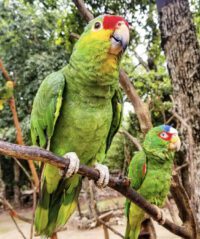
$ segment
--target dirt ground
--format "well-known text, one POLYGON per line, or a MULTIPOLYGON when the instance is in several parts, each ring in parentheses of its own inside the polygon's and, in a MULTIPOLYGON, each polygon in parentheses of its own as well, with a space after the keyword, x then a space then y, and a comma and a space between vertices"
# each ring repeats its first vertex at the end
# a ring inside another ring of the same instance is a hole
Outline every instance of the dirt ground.
MULTIPOLYGON (((103 229, 101 226, 97 228, 89 230, 81 230, 76 227, 73 222, 73 216, 71 220, 68 224, 67 229, 68 230, 61 232, 58 233, 58 238, 61 239, 68 239, 66 238, 75 239, 104 239, 103 229)), ((9 215, 5 212, 4 212, 0 214, 0 239, 19 239, 23 238, 19 233, 9 215)), ((155 223, 158 239, 177 239, 181 238, 172 234, 168 231, 162 227, 155 223)), ((17 220, 17 222, 27 239, 30 237, 30 225, 21 221, 17 220)), ((122 234, 124 233, 125 227, 125 220, 122 220, 121 225, 115 225, 112 227, 122 234)), ((31 216, 31 211, 29 210, 21 210, 20 213, 30 218, 31 216)), ((121 238, 113 233, 113 232, 109 231, 109 233, 110 239, 118 239, 121 238)), ((40 237, 35 237, 33 238, 37 239, 40 237)))

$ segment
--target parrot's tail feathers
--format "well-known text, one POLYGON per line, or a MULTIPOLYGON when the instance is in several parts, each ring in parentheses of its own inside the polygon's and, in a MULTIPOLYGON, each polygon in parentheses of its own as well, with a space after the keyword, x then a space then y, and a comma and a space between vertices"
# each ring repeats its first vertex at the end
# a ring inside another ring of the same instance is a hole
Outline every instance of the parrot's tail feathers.
POLYGON ((138 239, 140 233, 141 225, 142 224, 137 225, 135 228, 131 228, 129 224, 127 224, 125 235, 125 239, 138 239))
POLYGON ((136 205, 132 203, 128 206, 127 210, 128 210, 126 231, 125 235, 125 239, 138 239, 140 232, 141 228, 141 224, 144 219, 144 211, 136 205))
POLYGON ((73 195, 69 195, 71 199, 71 201, 68 197, 68 202, 64 202, 61 206, 59 210, 58 216, 56 224, 57 224, 57 227, 61 227, 61 226, 65 225, 65 224, 68 220, 74 211, 77 205, 77 201, 75 196, 75 192, 73 192, 73 195))
POLYGON ((54 194, 51 199, 51 209, 49 212, 49 221, 47 226, 45 230, 46 235, 52 235, 53 232, 63 227, 66 223, 74 211, 76 207, 79 193, 81 188, 81 176, 77 174, 75 174, 75 175, 67 179, 60 184, 59 187, 54 194), (64 183, 66 188, 63 192, 63 189, 64 183))
POLYGON ((141 225, 139 225, 134 229, 132 229, 130 230, 129 239, 138 239, 140 233, 141 225))
POLYGON ((68 189, 64 195, 63 194, 63 199, 62 204, 59 210, 57 220, 57 227, 61 227, 65 225, 65 224, 68 220, 75 210, 77 205, 78 196, 80 192, 81 188, 81 181, 78 176, 77 178, 78 180, 79 181, 77 187, 72 190, 73 191, 69 190, 68 192, 68 189))
POLYGON ((50 199, 50 195, 47 191, 46 188, 46 184, 44 181, 43 187, 42 194, 35 212, 35 222, 34 220, 36 232, 39 234, 41 234, 43 230, 44 230, 48 223, 49 205, 50 199))
POLYGON ((35 224, 36 232, 40 234, 45 228, 47 226, 48 222, 48 209, 45 209, 38 206, 35 213, 35 224))
POLYGON ((125 234, 125 239, 129 239, 130 229, 130 224, 127 222, 125 234))

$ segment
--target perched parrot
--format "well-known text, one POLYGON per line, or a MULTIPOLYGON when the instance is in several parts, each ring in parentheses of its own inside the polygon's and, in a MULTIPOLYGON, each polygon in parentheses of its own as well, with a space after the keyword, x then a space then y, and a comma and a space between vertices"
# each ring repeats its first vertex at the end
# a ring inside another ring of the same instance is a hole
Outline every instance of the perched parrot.
POLYGON ((69 169, 64 173, 54 166, 47 164, 44 167, 42 174, 40 196, 35 215, 35 226, 36 230, 39 235, 51 236, 54 232, 65 224, 75 209, 78 197, 81 187, 82 176, 75 174, 78 170, 79 166, 79 158, 81 164, 94 165, 100 174, 100 178, 96 184, 100 186, 106 186, 109 180, 109 172, 107 167, 103 165, 94 163, 103 161, 110 145, 113 137, 118 129, 121 120, 122 106, 122 101, 119 89, 119 63, 129 41, 129 30, 128 23, 121 16, 104 15, 96 18, 89 22, 80 38, 75 45, 71 57, 67 66, 62 69, 47 76, 41 85, 34 100, 31 118, 31 133, 33 144, 42 147, 46 147, 55 154, 69 158, 70 162, 69 169))
MULTIPOLYGON (((166 125, 162 125, 157 127, 152 128, 146 135, 143 145, 143 149, 135 154, 130 163, 128 171, 128 176, 130 180, 132 189, 133 188, 148 201, 153 204, 159 207, 162 207, 168 194, 170 186, 173 166, 174 152, 180 149, 180 141, 177 130, 170 126, 166 125)), ((138 239, 142 222, 145 216, 145 212, 135 204, 126 199, 126 209, 127 223, 125 235, 125 239, 138 239)))
POLYGON ((12 81, 7 81, 4 87, 0 88, 0 109, 1 111, 4 107, 4 105, 5 101, 6 101, 13 96, 13 91, 14 85, 12 81))

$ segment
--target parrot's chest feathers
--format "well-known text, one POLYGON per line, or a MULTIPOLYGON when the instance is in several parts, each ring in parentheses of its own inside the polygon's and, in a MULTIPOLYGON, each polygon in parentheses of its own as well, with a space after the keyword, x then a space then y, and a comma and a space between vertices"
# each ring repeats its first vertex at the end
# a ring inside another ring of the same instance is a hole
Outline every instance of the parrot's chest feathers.
POLYGON ((107 53, 102 56, 100 53, 96 54, 95 53, 91 56, 86 56, 83 61, 79 61, 78 65, 73 56, 67 67, 63 68, 63 71, 66 76, 68 87, 69 85, 70 90, 78 91, 83 94, 87 97, 93 96, 102 97, 112 97, 113 91, 119 83, 119 63, 117 57, 113 55, 107 53), (109 93, 112 92, 112 94, 109 93))
POLYGON ((61 114, 56 125, 55 132, 52 140, 53 142, 52 144, 57 154, 63 155, 67 152, 76 152, 80 159, 83 164, 97 157, 98 153, 105 145, 105 139, 107 136, 110 128, 112 117, 112 109, 111 100, 103 103, 105 104, 96 104, 95 108, 93 102, 92 106, 88 103, 80 101, 82 100, 78 96, 74 97, 68 94, 64 102, 61 112, 61 114))
POLYGON ((99 65, 93 64, 98 60, 94 57, 94 61, 86 61, 77 63, 73 57, 68 66, 62 69, 62 71, 66 79, 66 93, 63 94, 63 103, 58 121, 56 125, 54 134, 52 139, 53 151, 59 155, 63 155, 67 152, 76 152, 82 163, 86 163, 94 159, 101 160, 98 158, 104 156, 106 144, 106 139, 110 130, 113 113, 111 100, 118 85, 119 73, 117 70, 116 62, 110 62, 112 70, 109 72, 109 68, 105 63, 104 71, 100 70, 103 66, 101 59, 99 59, 99 65))
POLYGON ((148 167, 146 176, 142 184, 142 185, 138 191, 139 193, 152 203, 157 205, 158 206, 162 206, 169 191, 171 180, 172 162, 167 162, 166 165, 162 164, 154 165, 149 164, 148 167))

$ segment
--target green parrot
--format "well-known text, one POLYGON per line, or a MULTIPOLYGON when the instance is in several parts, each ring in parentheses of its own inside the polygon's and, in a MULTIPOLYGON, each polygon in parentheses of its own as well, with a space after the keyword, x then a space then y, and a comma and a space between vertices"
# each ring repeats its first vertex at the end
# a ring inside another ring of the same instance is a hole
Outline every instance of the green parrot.
POLYGON ((4 87, 0 88, 0 110, 3 110, 5 101, 6 101, 13 96, 13 92, 14 84, 12 81, 7 81, 4 87))
POLYGON ((100 178, 96 183, 101 187, 106 186, 109 180, 109 172, 107 167, 103 165, 95 163, 103 160, 114 136, 118 129, 120 124, 122 111, 122 100, 119 88, 119 63, 129 41, 129 30, 128 23, 120 16, 104 15, 96 18, 89 22, 80 38, 75 45, 70 59, 68 65, 62 69, 47 76, 41 85, 34 100, 31 118, 31 135, 33 144, 44 148, 44 147, 56 154, 70 159, 69 169, 64 172, 53 166, 48 164, 44 165, 42 173, 41 182, 40 196, 35 215, 35 224, 36 232, 40 235, 50 236, 65 224, 76 208, 77 200, 81 187, 82 176, 76 174, 79 167, 79 158, 81 164, 94 165, 100 174, 100 178))
MULTIPOLYGON (((132 189, 133 188, 148 201, 153 204, 159 207, 162 207, 168 194, 170 186, 172 173, 174 154, 175 151, 180 149, 180 141, 177 130, 172 127, 168 125, 163 125, 156 127, 152 128, 146 135, 143 145, 143 149, 135 154, 130 163, 128 171, 128 176, 130 180, 132 189)), ((145 212, 139 207, 127 199, 126 202, 126 208, 127 224, 125 234, 125 239, 138 239, 140 232, 141 224, 145 216, 145 212)))

